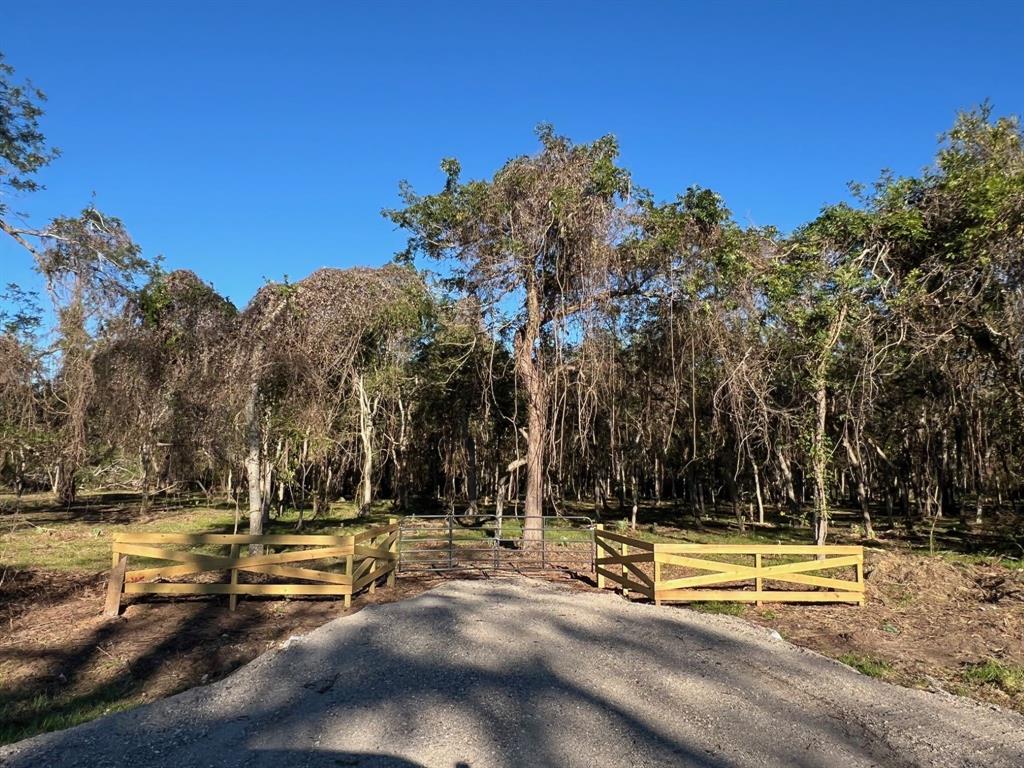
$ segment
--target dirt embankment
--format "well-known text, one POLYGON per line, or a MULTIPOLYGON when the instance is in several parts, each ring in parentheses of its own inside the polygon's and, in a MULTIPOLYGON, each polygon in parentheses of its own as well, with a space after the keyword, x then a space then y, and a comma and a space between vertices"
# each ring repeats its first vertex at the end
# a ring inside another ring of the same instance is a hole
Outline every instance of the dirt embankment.
POLYGON ((399 600, 429 588, 432 582, 402 580, 396 589, 378 589, 374 595, 360 595, 347 613, 340 601, 326 599, 241 601, 238 610, 230 613, 224 599, 154 600, 130 603, 116 620, 101 617, 106 575, 32 570, 7 571, 0 592, 0 743, 88 720, 103 714, 161 698, 221 678, 265 651, 341 616, 371 604, 399 600))
POLYGON ((869 674, 906 685, 967 695, 1024 712, 1024 572, 993 564, 974 564, 899 552, 868 551, 865 570, 868 602, 864 608, 832 607, 770 606, 746 611, 745 617, 778 630, 786 639, 851 663, 869 674))

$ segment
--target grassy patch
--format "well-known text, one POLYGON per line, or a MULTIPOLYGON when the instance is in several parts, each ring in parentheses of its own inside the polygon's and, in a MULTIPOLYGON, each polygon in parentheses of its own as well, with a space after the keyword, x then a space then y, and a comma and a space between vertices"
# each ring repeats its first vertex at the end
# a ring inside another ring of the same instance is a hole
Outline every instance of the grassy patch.
POLYGON ((64 729, 93 720, 106 714, 129 710, 145 702, 145 698, 133 698, 123 685, 110 685, 88 694, 80 696, 56 695, 41 693, 27 700, 9 702, 0 706, 0 745, 7 744, 41 733, 64 729))
POLYGON ((889 663, 884 660, 869 656, 855 653, 847 653, 839 657, 839 661, 855 669, 861 673, 868 676, 881 679, 887 679, 892 675, 893 670, 889 663))
POLYGON ((962 677, 966 682, 976 685, 991 685, 1011 695, 1024 692, 1024 665, 1006 664, 994 659, 990 659, 984 662, 970 665, 962 671, 962 677))
POLYGON ((745 612, 746 608, 744 604, 736 602, 713 601, 691 603, 687 607, 692 610, 704 613, 715 614, 738 616, 742 616, 745 612))
MULTIPOLYGON (((176 533, 232 533, 235 527, 234 508, 198 505, 193 501, 184 506, 158 507, 144 514, 139 511, 137 505, 116 505, 105 501, 103 494, 86 495, 82 508, 69 511, 58 508, 26 505, 23 511, 9 513, 0 520, 0 562, 15 568, 34 568, 58 571, 101 571, 110 567, 112 533, 131 532, 176 533)), ((312 521, 310 512, 304 512, 302 533, 355 533, 386 520, 390 504, 386 502, 375 504, 366 518, 357 518, 356 506, 351 502, 335 502, 324 516, 312 521)), ((294 533, 299 517, 298 510, 286 509, 280 514, 275 514, 266 529, 266 533, 294 533)), ((245 533, 248 527, 247 515, 242 511, 238 521, 238 532, 245 533)))

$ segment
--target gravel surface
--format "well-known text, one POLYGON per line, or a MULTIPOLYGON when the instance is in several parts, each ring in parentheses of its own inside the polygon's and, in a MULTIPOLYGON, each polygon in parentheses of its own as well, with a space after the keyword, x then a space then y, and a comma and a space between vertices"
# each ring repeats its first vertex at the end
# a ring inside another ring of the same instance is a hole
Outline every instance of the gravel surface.
POLYGON ((901 688, 874 680, 735 618, 627 602, 612 594, 570 590, 524 579, 454 581, 407 601, 369 607, 350 617, 338 619, 259 658, 221 682, 61 732, 43 735, 0 749, 0 765, 11 768, 264 766, 271 768, 358 766, 482 768, 506 766, 912 766, 1024 766, 1024 717, 956 697, 901 688))

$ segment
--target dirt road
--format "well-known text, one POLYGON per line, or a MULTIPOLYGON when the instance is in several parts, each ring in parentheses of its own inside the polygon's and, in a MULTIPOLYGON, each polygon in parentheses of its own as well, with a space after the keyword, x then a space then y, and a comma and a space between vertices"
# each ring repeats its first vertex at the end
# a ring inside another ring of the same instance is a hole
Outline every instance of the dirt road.
POLYGON ((444 768, 526 766, 1007 766, 1024 766, 1024 717, 957 698, 890 686, 790 644, 735 618, 629 603, 613 595, 567 590, 531 580, 454 581, 410 600, 378 606, 332 622, 251 663, 224 681, 62 732, 40 736, 0 750, 0 765, 12 768, 90 766, 262 766, 280 768, 307 766, 438 766, 444 768))

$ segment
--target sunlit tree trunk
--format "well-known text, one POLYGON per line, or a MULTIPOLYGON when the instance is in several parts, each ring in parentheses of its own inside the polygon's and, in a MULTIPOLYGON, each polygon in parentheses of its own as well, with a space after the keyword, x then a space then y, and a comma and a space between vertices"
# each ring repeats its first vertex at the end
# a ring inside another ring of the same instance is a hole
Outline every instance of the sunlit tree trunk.
MULTIPOLYGON (((248 493, 249 535, 262 535, 264 518, 263 507, 263 441, 260 421, 259 384, 254 376, 250 383, 248 396, 246 400, 244 417, 246 424, 246 452, 245 465, 248 493)), ((250 552, 259 553, 262 548, 258 545, 250 545, 250 552)))
POLYGON ((467 504, 467 515, 478 515, 478 475, 476 442, 470 427, 468 415, 464 413, 463 420, 464 445, 466 453, 466 470, 465 477, 467 504))
POLYGON ((544 451, 547 428, 547 393, 539 358, 541 353, 538 348, 541 325, 541 314, 539 290, 532 275, 527 284, 526 297, 527 316, 525 324, 519 329, 516 339, 516 366, 526 394, 527 405, 526 458, 526 483, 523 538, 526 546, 541 540, 544 490, 544 451))
POLYGON ((869 497, 866 478, 866 470, 859 449, 860 442, 855 433, 855 437, 852 441, 848 436, 844 435, 843 441, 846 449, 848 459, 854 475, 857 501, 861 511, 865 537, 869 539, 875 538, 869 504, 869 497))
POLYGON ((373 470, 373 425, 371 405, 364 383, 362 375, 357 375, 356 380, 360 411, 360 437, 362 449, 362 463, 359 493, 359 515, 365 515, 369 512, 373 496, 372 478, 373 470))
POLYGON ((812 440, 811 461, 814 480, 814 531, 816 544, 825 545, 828 532, 829 515, 827 482, 828 448, 826 443, 827 405, 827 392, 823 376, 816 384, 814 392, 815 418, 812 440))

